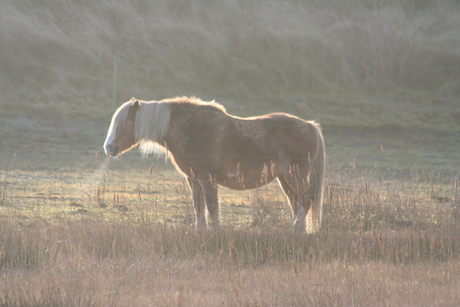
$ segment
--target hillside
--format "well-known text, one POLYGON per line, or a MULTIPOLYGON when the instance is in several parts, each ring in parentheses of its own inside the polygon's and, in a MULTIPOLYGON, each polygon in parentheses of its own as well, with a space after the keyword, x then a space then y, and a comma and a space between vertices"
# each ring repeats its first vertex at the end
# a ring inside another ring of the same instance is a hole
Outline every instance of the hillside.
MULTIPOLYGON (((441 147, 446 149, 446 157, 441 157, 442 163, 451 166, 456 160, 447 152, 458 151, 459 141, 451 136, 460 132, 460 7, 456 1, 381 1, 372 3, 361 0, 339 1, 282 1, 272 0, 248 3, 241 0, 232 0, 219 2, 151 0, 90 2, 86 1, 30 0, 7 0, 0 4, 2 37, 0 47, 0 105, 3 117, 1 138, 9 143, 33 143, 37 138, 27 139, 27 129, 50 135, 50 129, 60 134, 65 125, 70 133, 59 142, 85 142, 73 137, 87 127, 78 126, 80 122, 94 121, 100 125, 92 128, 94 138, 101 143, 112 112, 118 105, 134 96, 145 100, 187 95, 216 100, 224 104, 231 113, 246 116, 278 111, 292 113, 304 118, 318 120, 324 127, 330 153, 339 165, 350 162, 361 152, 364 157, 380 153, 379 143, 387 146, 428 145, 428 154, 422 153, 422 164, 441 147), (369 145, 373 147, 346 154, 347 149, 356 148, 356 144, 369 145)), ((100 149, 95 140, 85 148, 92 151, 100 149)))

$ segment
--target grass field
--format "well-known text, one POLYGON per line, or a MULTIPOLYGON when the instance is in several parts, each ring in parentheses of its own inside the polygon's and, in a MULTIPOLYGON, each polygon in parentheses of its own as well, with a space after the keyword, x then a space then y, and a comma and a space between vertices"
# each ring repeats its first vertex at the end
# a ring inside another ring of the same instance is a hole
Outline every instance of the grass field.
POLYGON ((0 306, 204 306, 456 306, 460 300, 460 203, 458 190, 460 139, 460 7, 456 1, 315 1, 177 1, 117 0, 104 2, 41 0, 7 0, 0 3, 0 92, 0 306), (116 160, 105 158, 101 148, 114 108, 132 97, 157 100, 178 95, 194 95, 223 103, 231 114, 246 116, 279 111, 319 121, 323 127, 328 157, 322 231, 314 235, 294 235, 289 207, 276 182, 253 192, 220 189, 222 231, 195 232, 190 194, 183 178, 162 158, 141 158, 135 150, 116 160))

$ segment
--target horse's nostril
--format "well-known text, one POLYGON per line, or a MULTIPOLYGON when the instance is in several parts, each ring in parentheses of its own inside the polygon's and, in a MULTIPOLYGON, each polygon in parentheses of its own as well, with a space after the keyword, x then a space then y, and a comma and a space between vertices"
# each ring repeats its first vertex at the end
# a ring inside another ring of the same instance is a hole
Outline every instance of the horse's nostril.
POLYGON ((114 144, 108 144, 107 147, 107 154, 111 156, 114 156, 118 154, 119 150, 119 146, 114 144))

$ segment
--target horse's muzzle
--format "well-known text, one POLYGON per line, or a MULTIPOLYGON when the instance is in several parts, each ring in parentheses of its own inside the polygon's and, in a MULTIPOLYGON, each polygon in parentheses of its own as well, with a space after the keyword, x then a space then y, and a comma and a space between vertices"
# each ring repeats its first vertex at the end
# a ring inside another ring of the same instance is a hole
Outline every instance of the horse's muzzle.
POLYGON ((118 155, 119 153, 119 146, 114 144, 107 144, 104 149, 105 149, 105 153, 109 156, 113 157, 118 155))

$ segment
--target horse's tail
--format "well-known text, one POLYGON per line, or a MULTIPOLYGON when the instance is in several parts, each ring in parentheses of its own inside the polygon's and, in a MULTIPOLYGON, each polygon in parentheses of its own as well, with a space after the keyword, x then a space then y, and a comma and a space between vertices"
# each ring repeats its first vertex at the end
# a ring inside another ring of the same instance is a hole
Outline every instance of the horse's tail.
POLYGON ((307 214, 307 224, 306 229, 307 233, 313 233, 318 231, 321 225, 322 213, 323 193, 324 187, 325 165, 325 148, 323 136, 319 124, 313 123, 312 122, 312 126, 315 131, 317 137, 318 149, 317 154, 313 161, 312 161, 310 177, 310 183, 313 194, 313 201, 307 214))

